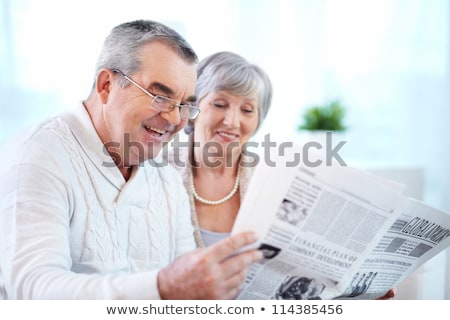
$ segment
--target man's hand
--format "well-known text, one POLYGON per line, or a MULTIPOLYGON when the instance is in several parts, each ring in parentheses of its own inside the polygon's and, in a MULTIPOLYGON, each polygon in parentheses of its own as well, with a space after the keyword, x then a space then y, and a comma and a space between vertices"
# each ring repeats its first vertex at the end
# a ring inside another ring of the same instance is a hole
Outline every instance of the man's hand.
POLYGON ((162 299, 188 299, 192 300, 199 299, 232 299, 238 294, 248 268, 253 263, 262 259, 262 252, 255 249, 232 255, 239 249, 256 241, 255 235, 250 232, 245 232, 225 239, 209 247, 198 249, 182 256, 177 259, 171 264, 158 273, 158 287, 160 295, 162 299))

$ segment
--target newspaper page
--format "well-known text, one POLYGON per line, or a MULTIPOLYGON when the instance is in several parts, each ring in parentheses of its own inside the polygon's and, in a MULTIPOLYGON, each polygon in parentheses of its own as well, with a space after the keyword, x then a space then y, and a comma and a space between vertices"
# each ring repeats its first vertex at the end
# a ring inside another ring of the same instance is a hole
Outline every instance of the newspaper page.
POLYGON ((387 288, 395 287, 409 275, 433 257, 450 246, 450 216, 446 213, 426 205, 422 202, 414 199, 409 199, 407 204, 400 216, 385 234, 352 278, 342 297, 355 297, 361 299, 373 299, 380 296, 380 292, 385 292, 387 288))
MULTIPOLYGON (((387 236, 394 237, 400 216, 407 218, 404 213, 411 210, 412 202, 402 195, 402 187, 393 183, 389 184, 364 172, 336 165, 309 167, 290 162, 279 164, 281 160, 286 161, 286 157, 277 160, 277 166, 262 164, 257 167, 231 233, 247 230, 252 230, 258 233, 260 241, 257 245, 264 253, 264 259, 250 267, 242 290, 236 299, 318 299, 351 298, 359 296, 364 292, 366 297, 373 293, 376 297, 384 295, 393 285, 394 281, 382 280, 390 277, 399 280, 414 268, 411 261, 398 252, 396 260, 412 265, 401 270, 396 263, 391 262, 392 269, 397 268, 394 276, 383 260, 392 261, 392 256, 381 255, 383 245, 390 250, 395 244, 389 245, 387 236), (365 287, 354 292, 353 287, 363 286, 365 281, 365 287)), ((429 260, 424 249, 420 261, 429 260)), ((440 217, 448 223, 448 218, 440 217)), ((436 251, 442 248, 444 243, 436 251)))

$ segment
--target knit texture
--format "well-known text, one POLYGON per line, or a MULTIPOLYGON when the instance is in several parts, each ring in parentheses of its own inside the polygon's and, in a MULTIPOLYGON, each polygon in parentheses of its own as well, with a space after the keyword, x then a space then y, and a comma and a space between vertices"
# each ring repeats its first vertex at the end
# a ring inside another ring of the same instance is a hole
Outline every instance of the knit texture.
POLYGON ((0 183, 0 231, 3 240, 0 244, 0 287, 3 279, 4 287, 0 289, 10 299, 159 299, 156 276, 160 268, 166 266, 178 256, 195 248, 187 196, 178 173, 170 167, 157 167, 153 161, 147 161, 134 168, 130 179, 126 182, 104 148, 83 106, 79 106, 76 111, 47 120, 16 139, 4 152, 10 156, 7 164, 3 168, 5 177, 0 183))

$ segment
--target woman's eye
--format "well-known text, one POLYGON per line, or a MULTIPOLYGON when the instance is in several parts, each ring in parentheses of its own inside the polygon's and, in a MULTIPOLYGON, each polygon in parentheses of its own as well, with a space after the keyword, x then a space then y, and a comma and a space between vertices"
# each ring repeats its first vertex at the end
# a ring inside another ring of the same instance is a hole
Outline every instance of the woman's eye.
POLYGON ((246 113, 252 113, 254 112, 254 108, 250 107, 243 107, 241 110, 246 113))
POLYGON ((226 108, 227 105, 222 103, 216 103, 218 102, 212 104, 214 105, 214 106, 218 108, 226 108))

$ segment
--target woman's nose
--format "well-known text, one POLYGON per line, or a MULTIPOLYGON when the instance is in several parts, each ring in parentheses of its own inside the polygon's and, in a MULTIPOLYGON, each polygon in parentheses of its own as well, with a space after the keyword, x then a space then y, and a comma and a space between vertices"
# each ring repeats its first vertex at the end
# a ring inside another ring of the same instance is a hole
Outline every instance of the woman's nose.
POLYGON ((231 128, 238 128, 239 126, 240 119, 239 114, 234 108, 229 108, 226 112, 224 122, 224 124, 231 128))

